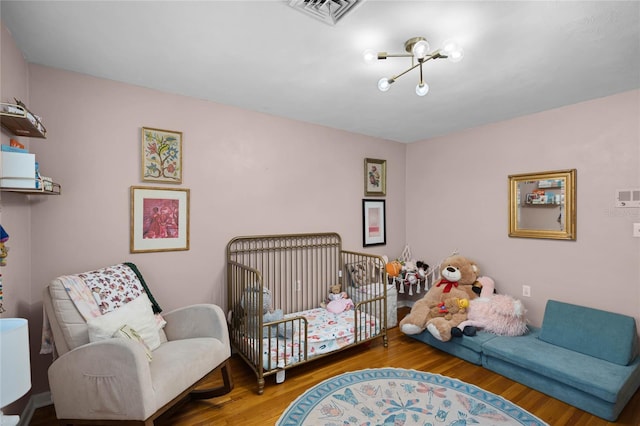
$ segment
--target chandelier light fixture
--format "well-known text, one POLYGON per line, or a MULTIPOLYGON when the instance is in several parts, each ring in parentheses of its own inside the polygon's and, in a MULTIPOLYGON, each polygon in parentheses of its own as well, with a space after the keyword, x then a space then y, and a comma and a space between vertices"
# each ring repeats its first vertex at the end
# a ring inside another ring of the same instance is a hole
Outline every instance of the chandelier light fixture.
POLYGON ((419 80, 415 90, 418 96, 423 96, 427 94, 429 90, 429 85, 424 81, 423 72, 423 64, 429 60, 442 59, 447 59, 452 62, 458 62, 463 59, 464 54, 463 50, 454 40, 448 40, 444 42, 442 48, 430 52, 430 45, 424 37, 413 37, 406 41, 404 45, 406 53, 390 54, 386 52, 380 52, 376 53, 369 49, 364 52, 364 60, 372 63, 375 59, 384 60, 391 57, 411 57, 411 66, 404 71, 389 78, 385 77, 381 78, 378 82, 378 89, 384 92, 388 91, 392 84, 400 77, 414 69, 419 68, 419 80))

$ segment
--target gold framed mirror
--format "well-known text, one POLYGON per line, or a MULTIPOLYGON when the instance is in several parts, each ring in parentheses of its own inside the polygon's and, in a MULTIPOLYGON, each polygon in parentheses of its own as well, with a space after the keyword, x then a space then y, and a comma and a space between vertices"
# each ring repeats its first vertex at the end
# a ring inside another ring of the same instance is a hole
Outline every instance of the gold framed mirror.
POLYGON ((576 169, 563 170, 524 174, 517 174, 509 175, 509 236, 513 237, 576 240, 576 169))

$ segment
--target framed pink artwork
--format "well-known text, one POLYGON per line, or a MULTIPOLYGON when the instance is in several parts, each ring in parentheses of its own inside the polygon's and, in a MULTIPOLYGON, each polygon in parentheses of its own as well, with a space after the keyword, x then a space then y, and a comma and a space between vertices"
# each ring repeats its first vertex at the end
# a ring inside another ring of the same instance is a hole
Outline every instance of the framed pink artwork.
POLYGON ((363 246, 386 245, 386 223, 385 200, 379 200, 363 199, 363 246))
POLYGON ((131 202, 130 233, 130 252, 135 253, 165 251, 189 250, 189 189, 146 187, 132 186, 130 192, 131 202))

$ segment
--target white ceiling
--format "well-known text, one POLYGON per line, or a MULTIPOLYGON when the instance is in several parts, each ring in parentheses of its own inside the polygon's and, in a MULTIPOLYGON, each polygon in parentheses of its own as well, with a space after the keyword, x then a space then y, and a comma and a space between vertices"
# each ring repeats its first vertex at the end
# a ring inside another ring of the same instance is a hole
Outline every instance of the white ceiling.
POLYGON ((366 0, 332 26, 290 8, 287 0, 230 1, 1 1, 0 16, 29 62, 110 79, 396 141, 411 142, 603 96, 640 88, 640 1, 386 1, 366 0), (364 49, 402 53, 405 40, 422 35, 437 49, 445 39, 454 38, 465 48, 465 59, 457 64, 442 59, 425 64, 425 79, 432 88, 426 97, 417 97, 413 91, 419 77, 416 70, 400 78, 386 94, 377 90, 378 78, 399 73, 410 65, 409 58, 392 58, 367 65, 362 59, 364 49))

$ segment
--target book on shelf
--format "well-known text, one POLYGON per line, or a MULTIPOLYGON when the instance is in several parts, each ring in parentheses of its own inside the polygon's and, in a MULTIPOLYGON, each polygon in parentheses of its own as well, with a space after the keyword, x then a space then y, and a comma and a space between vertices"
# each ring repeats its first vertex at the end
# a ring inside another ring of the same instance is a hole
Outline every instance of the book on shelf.
POLYGON ((4 144, 0 146, 0 149, 4 152, 24 153, 28 153, 28 151, 27 149, 4 144))

